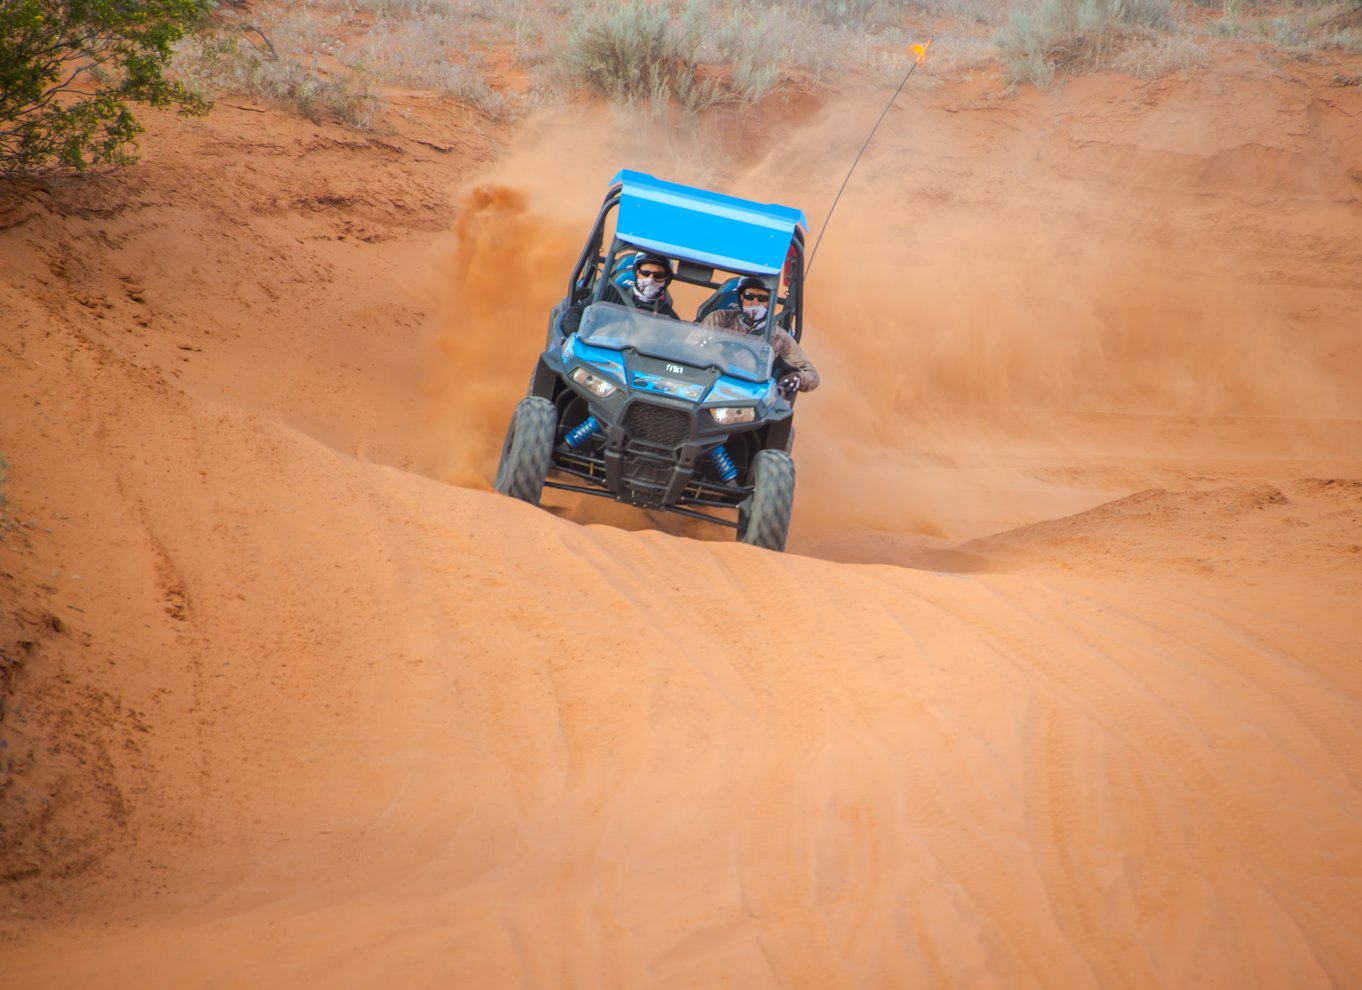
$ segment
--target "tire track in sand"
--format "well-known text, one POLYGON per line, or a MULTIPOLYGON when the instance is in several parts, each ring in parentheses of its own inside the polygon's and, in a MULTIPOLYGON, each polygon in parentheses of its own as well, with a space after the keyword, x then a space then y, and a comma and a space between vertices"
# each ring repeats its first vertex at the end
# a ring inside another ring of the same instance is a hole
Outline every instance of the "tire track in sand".
MULTIPOLYGON (((1019 861, 974 828, 969 802, 954 783, 969 770, 969 759, 956 753, 944 727, 940 727, 929 750, 937 764, 931 763, 909 743, 894 752, 898 790, 909 804, 905 825, 923 843, 949 884, 955 885, 972 910, 956 909, 955 922, 974 925, 973 938, 985 955, 991 980, 979 985, 1038 988, 1099 986, 1083 957, 1076 957, 1058 925, 1036 918, 1036 882, 1028 860, 1019 861), (1017 916, 1020 910, 1029 915, 1024 925, 1008 925, 1005 920, 1017 916)), ((957 611, 942 604, 947 598, 938 588, 951 587, 952 601, 979 594, 974 582, 943 585, 916 582, 899 623, 921 640, 923 655, 946 658, 963 653, 992 652, 990 641, 967 622, 957 621, 957 611), (979 644, 975 650, 962 650, 962 641, 979 644), (953 621, 942 624, 942 614, 953 621)), ((965 969, 970 960, 963 956, 947 960, 947 975, 937 986, 968 985, 977 969, 965 969)))
MULTIPOLYGON (((1051 895, 1050 903, 1063 930, 1081 932, 1083 943, 1094 948, 1086 955, 1102 988, 1135 988, 1155 986, 1159 983, 1137 943, 1127 932, 1112 931, 1108 925, 1107 884, 1091 858, 1090 850, 1077 842, 1077 837, 1101 835, 1091 800, 1086 799, 1074 782, 1100 780, 1102 776, 1080 766, 1087 755, 1079 726, 1064 714, 1052 696, 1038 692, 1034 699, 1036 728, 1031 751, 1033 773, 1027 811, 1044 826, 1044 839, 1038 851, 1047 875, 1060 877, 1060 896, 1051 895)), ((1142 806, 1139 814, 1148 816, 1150 808, 1142 806)))
MULTIPOLYGON (((756 701, 763 726, 759 748, 747 764, 753 781, 737 830, 741 890, 745 909, 758 931, 758 942, 779 985, 811 990, 837 990, 854 986, 815 898, 813 829, 818 819, 815 795, 810 790, 810 768, 828 730, 828 714, 822 687, 828 680, 826 659, 808 655, 797 647, 797 635, 772 630, 763 649, 732 652, 732 663, 756 701)), ((763 557, 734 575, 754 614, 776 616, 802 609, 804 621, 818 623, 824 605, 813 600, 784 567, 763 557)))
MULTIPOLYGON (((1192 861, 1211 880, 1250 870, 1267 895, 1287 906, 1317 962, 1337 980, 1362 970, 1362 948, 1341 916, 1358 917, 1362 907, 1353 869, 1340 878, 1319 867, 1313 849, 1301 847, 1300 834, 1290 815, 1254 803, 1221 774, 1184 699, 1198 694, 1185 680, 1171 689, 1121 660, 1134 652, 1117 638, 1086 638, 1072 612, 1106 606, 1085 597, 1014 581, 987 581, 996 601, 986 607, 970 606, 962 598, 936 603, 992 641, 999 654, 1092 720, 1133 765, 1153 766, 1163 786, 1164 806, 1190 832, 1192 861), (1272 874, 1290 876, 1292 883, 1274 883, 1262 864, 1271 864, 1272 874), (1312 899, 1299 893, 1301 882, 1322 895, 1312 899)), ((1065 749, 1070 737, 1042 727, 1040 744, 1029 752, 1029 775, 1039 796, 1037 829, 1058 839, 1079 824, 1073 816, 1084 800, 1082 775, 1076 775, 1065 749), (1049 762, 1058 754, 1061 767, 1049 762)), ((1050 897, 1087 959, 1102 960, 1113 946, 1108 937, 1101 945, 1090 944, 1090 921, 1104 910, 1101 878, 1073 861, 1051 878, 1050 897)), ((1270 986, 1249 961, 1225 958, 1232 984, 1270 986)), ((1195 643, 1179 647, 1179 663, 1167 663, 1168 671, 1194 666, 1195 643)), ((1155 871, 1186 869, 1189 863, 1168 862, 1166 857, 1148 866, 1155 871)), ((1141 831, 1149 824, 1142 820, 1132 830, 1141 831)), ((1202 657, 1214 665, 1218 656, 1202 657)), ((1051 724, 1062 716, 1052 711, 1051 724)))

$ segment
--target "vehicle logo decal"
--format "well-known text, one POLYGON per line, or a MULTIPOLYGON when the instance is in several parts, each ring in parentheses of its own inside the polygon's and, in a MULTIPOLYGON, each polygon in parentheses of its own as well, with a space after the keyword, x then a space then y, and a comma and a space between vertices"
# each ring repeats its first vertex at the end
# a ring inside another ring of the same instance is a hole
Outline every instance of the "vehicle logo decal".
POLYGON ((694 401, 700 400, 705 391, 705 384, 683 382, 644 372, 634 371, 631 376, 631 384, 633 388, 676 396, 694 401))

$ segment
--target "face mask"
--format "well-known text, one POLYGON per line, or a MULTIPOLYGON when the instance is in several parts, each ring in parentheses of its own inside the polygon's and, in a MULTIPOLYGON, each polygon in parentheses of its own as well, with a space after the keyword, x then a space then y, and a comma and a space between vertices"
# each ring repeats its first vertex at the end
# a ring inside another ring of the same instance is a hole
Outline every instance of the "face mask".
POLYGON ((649 303, 656 301, 661 296, 665 289, 665 280, 651 280, 636 279, 633 289, 634 295, 642 301, 649 303))
POLYGON ((754 326, 758 324, 765 318, 768 309, 767 305, 758 304, 749 306, 743 306, 742 310, 744 322, 750 326, 754 326))

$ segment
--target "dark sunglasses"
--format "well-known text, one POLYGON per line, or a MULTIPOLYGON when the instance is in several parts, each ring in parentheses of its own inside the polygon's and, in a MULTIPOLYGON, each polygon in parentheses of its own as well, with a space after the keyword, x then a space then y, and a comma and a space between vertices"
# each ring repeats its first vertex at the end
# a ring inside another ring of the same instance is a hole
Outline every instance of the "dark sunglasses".
POLYGON ((769 302, 770 297, 769 293, 761 293, 750 291, 746 291, 741 294, 741 299, 745 301, 752 301, 769 302))
POLYGON ((654 279, 666 279, 670 273, 664 271, 640 269, 636 272, 639 277, 646 277, 654 279))

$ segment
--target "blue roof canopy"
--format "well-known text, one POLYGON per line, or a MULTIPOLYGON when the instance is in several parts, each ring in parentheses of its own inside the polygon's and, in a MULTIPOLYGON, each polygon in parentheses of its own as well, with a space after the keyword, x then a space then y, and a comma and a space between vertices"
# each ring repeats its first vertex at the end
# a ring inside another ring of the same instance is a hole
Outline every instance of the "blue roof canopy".
POLYGON ((644 173, 623 169, 612 179, 611 190, 620 189, 620 201, 615 234, 622 240, 659 253, 733 271, 773 275, 781 270, 796 229, 807 231, 807 224, 803 211, 775 204, 760 204, 731 196, 660 180, 644 173))

